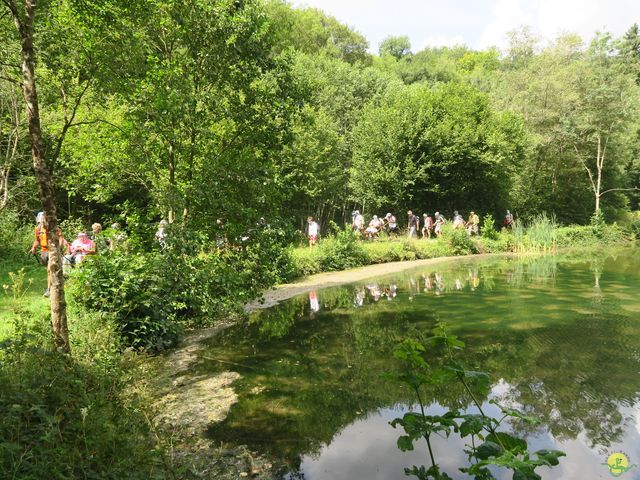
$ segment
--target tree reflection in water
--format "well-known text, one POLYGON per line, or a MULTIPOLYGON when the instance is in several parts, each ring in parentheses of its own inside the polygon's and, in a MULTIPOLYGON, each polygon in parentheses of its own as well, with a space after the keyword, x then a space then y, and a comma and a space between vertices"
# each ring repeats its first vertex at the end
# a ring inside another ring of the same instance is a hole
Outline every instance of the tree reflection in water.
MULTIPOLYGON (((640 311, 640 301, 635 294, 640 286, 640 260, 624 250, 583 256, 551 256, 462 261, 439 268, 417 270, 367 281, 361 284, 316 291, 313 303, 309 294, 251 316, 247 322, 229 329, 211 342, 212 357, 248 366, 236 386, 241 397, 224 423, 210 426, 210 436, 222 440, 234 439, 276 456, 296 471, 303 455, 317 455, 340 431, 357 420, 363 421, 385 408, 398 408, 411 402, 411 393, 384 379, 384 372, 399 372, 391 354, 398 342, 407 337, 424 337, 440 319, 467 344, 464 361, 470 368, 490 372, 502 403, 517 405, 528 414, 539 418, 542 423, 534 427, 514 423, 511 427, 521 435, 535 435, 547 430, 558 442, 583 436, 594 450, 620 441, 630 420, 629 413, 638 400, 640 378, 636 375, 640 348, 640 323, 634 321, 640 311)), ((468 399, 459 385, 431 389, 428 402, 448 408, 468 408, 468 399)), ((221 365, 203 359, 196 374, 218 371, 221 365)))

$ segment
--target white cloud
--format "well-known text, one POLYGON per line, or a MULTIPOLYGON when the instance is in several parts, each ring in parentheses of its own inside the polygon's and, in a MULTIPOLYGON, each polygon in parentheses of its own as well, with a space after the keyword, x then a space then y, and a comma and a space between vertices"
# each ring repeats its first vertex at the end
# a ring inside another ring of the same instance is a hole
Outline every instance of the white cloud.
POLYGON ((483 28, 477 43, 472 46, 476 48, 486 48, 493 45, 503 48, 508 47, 507 32, 529 25, 534 33, 544 41, 550 41, 564 33, 577 33, 587 42, 592 39, 596 31, 609 31, 616 36, 620 36, 636 21, 640 21, 640 2, 628 0, 540 0, 536 1, 516 0, 494 0, 492 10, 491 19, 483 28))
POLYGON ((507 32, 529 25, 533 32, 549 41, 554 39, 558 34, 569 32, 579 34, 587 43, 597 30, 606 30, 619 37, 635 22, 640 22, 640 1, 636 0, 457 0, 453 3, 433 0, 291 0, 294 6, 306 5, 322 9, 365 35, 370 43, 371 51, 377 51, 378 43, 389 35, 408 35, 415 50, 429 46, 452 45, 465 42, 473 48, 483 49, 494 45, 504 49, 508 46, 507 32))
POLYGON ((488 24, 484 27, 477 43, 472 47, 480 49, 496 46, 503 48, 507 45, 507 32, 531 23, 531 19, 524 11, 521 0, 498 0, 494 2, 492 10, 491 19, 488 24))

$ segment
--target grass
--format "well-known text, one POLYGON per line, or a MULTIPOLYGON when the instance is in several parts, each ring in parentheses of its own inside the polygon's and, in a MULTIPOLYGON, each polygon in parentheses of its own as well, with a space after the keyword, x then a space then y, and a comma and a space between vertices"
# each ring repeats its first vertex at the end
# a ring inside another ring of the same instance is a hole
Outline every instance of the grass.
POLYGON ((11 336, 14 331, 13 319, 17 311, 22 312, 23 316, 33 322, 44 320, 48 313, 50 300, 42 295, 47 286, 46 269, 33 261, 29 262, 16 260, 5 260, 0 263, 0 319, 0 341, 11 336))
POLYGON ((499 253, 503 252, 536 253, 553 252, 560 248, 565 249, 575 247, 594 247, 624 243, 631 239, 631 235, 615 224, 606 226, 601 231, 591 226, 559 226, 552 217, 541 215, 528 224, 517 222, 512 231, 493 231, 488 235, 469 237, 464 230, 453 231, 449 225, 439 239, 409 239, 405 237, 389 237, 385 236, 373 241, 358 240, 342 231, 334 237, 323 238, 313 250, 303 245, 292 250, 295 277, 302 277, 326 271, 332 271, 373 264, 479 253, 499 253))

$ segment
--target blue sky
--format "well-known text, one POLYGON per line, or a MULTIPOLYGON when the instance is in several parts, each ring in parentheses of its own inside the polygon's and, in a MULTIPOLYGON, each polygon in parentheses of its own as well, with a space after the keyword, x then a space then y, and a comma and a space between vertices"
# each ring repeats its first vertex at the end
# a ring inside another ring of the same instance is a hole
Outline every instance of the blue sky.
POLYGON ((553 39, 560 33, 577 33, 586 41, 590 40, 596 30, 608 31, 617 36, 621 35, 635 22, 640 23, 640 0, 426 0, 290 0, 294 6, 310 6, 319 8, 363 34, 369 41, 371 51, 376 53, 379 42, 389 35, 409 35, 413 52, 428 46, 437 46, 463 44, 480 49, 494 46, 505 48, 507 44, 506 32, 527 25, 539 36, 547 40, 553 39))

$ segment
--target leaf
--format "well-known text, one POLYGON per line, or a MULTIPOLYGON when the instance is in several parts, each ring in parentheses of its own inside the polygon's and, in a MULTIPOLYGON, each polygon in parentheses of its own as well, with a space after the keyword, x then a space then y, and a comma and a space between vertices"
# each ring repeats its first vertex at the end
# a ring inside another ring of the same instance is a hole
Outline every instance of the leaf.
POLYGON ((499 407, 502 413, 508 416, 521 419, 522 420, 529 424, 536 424, 540 421, 535 417, 527 415, 517 409, 512 409, 503 407, 496 401, 492 399, 488 402, 499 407))
POLYGON ((527 448, 527 443, 523 440, 504 432, 498 432, 487 435, 486 440, 489 442, 493 442, 500 445, 504 446, 505 449, 515 454, 522 453, 526 452, 527 448))
POLYGON ((472 415, 464 415, 464 420, 460 425, 460 434, 463 438, 469 435, 477 435, 486 427, 492 426, 494 420, 490 418, 485 417, 479 414, 472 415))
POLYGON ((518 469, 514 470, 513 480, 541 480, 541 477, 531 468, 525 468, 523 469, 518 469))
POLYGON ((477 458, 482 460, 486 460, 492 457, 497 457, 502 452, 502 448, 498 444, 488 440, 482 444, 478 447, 477 452, 477 458))
POLYGON ((555 466, 559 464, 559 457, 566 456, 564 452, 557 450, 549 450, 544 449, 534 452, 537 456, 539 461, 545 462, 541 464, 551 466, 555 466))
POLYGON ((413 443, 413 439, 409 436, 400 436, 397 441, 397 445, 400 450, 404 452, 409 451, 413 451, 414 448, 413 443))

